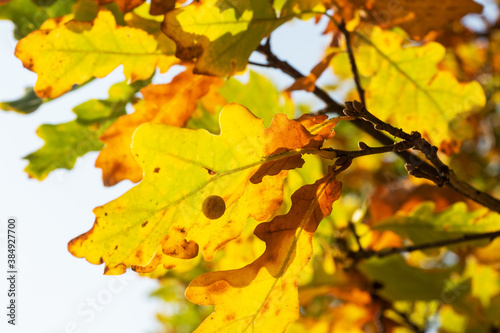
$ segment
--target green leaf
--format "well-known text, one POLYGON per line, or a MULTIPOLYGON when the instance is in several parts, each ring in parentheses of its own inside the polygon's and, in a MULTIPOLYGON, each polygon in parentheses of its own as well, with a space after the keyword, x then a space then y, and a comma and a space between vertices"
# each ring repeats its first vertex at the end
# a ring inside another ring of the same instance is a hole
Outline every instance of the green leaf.
POLYGON ((20 99, 0 103, 0 109, 7 111, 13 111, 24 114, 28 114, 33 112, 37 110, 44 101, 44 100, 38 97, 35 93, 32 87, 30 87, 25 89, 25 94, 20 99))
POLYGON ((407 237, 415 244, 421 244, 459 237, 465 234, 469 234, 487 232, 497 230, 500 224, 500 216, 496 213, 490 212, 486 209, 482 209, 474 211, 468 212, 466 204, 462 202, 457 203, 446 210, 438 214, 434 213, 435 205, 433 202, 424 202, 416 207, 408 216, 396 215, 381 222, 373 227, 374 230, 384 231, 389 230, 394 232, 403 237, 407 237))
POLYGON ((45 124, 40 126, 37 131, 38 136, 45 140, 44 146, 37 151, 30 154, 25 157, 29 162, 25 170, 32 179, 44 180, 51 171, 59 168, 72 169, 78 157, 82 156, 91 151, 97 151, 103 148, 103 143, 99 141, 100 134, 115 121, 117 117, 126 113, 125 108, 126 104, 132 100, 136 92, 145 84, 143 80, 130 85, 124 82, 113 85, 109 91, 109 98, 105 100, 92 99, 76 107, 72 111, 78 116, 75 120, 57 125, 45 124))
POLYGON ((428 301, 441 299, 444 293, 449 292, 451 286, 447 281, 453 269, 439 270, 426 270, 413 267, 407 264, 403 257, 395 255, 383 258, 374 257, 359 264, 359 268, 361 272, 369 277, 373 281, 382 286, 377 290, 377 294, 393 300, 423 300, 428 301))
POLYGON ((199 103, 196 111, 186 126, 194 129, 203 128, 215 134, 220 132, 218 122, 220 111, 225 104, 232 103, 237 103, 243 105, 249 109, 259 118, 263 118, 265 127, 269 127, 275 114, 280 113, 285 114, 290 119, 294 118, 295 109, 292 100, 286 95, 281 93, 273 83, 266 77, 250 70, 248 83, 244 83, 232 77, 226 81, 223 87, 218 89, 217 94, 221 97, 216 105, 211 105, 211 110, 207 109, 202 102, 199 103))
POLYGON ((194 2, 187 6, 173 10, 167 13, 162 27, 165 34, 175 41, 177 46, 176 55, 183 60, 190 60, 196 58, 195 73, 219 76, 228 76, 245 69, 249 56, 258 46, 261 40, 285 21, 277 19, 274 9, 269 1, 253 0, 236 1, 232 0, 209 0, 202 2, 194 2))
POLYGON ((0 6, 0 19, 11 20, 15 25, 14 35, 17 40, 23 38, 33 31, 38 30, 44 21, 50 18, 59 17, 71 13, 73 5, 76 1, 74 0, 47 1, 40 1, 36 3, 31 0, 14 0, 4 5, 0 6), (45 2, 48 5, 44 5, 45 2))

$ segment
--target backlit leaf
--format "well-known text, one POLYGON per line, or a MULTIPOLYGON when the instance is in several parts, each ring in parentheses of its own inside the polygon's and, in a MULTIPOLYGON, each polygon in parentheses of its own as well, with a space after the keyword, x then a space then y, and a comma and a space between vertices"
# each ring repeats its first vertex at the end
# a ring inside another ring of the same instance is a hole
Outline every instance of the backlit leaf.
POLYGON ((198 99, 207 93, 211 85, 218 85, 220 79, 193 74, 188 69, 174 78, 170 84, 152 84, 140 90, 144 99, 134 105, 135 109, 133 113, 121 116, 113 125, 102 134, 100 140, 106 144, 96 161, 96 167, 103 169, 103 183, 107 186, 111 186, 125 179, 137 182, 142 179, 143 172, 131 153, 130 148, 133 133, 140 125, 148 122, 165 124, 173 126, 183 126, 195 110, 198 99))
POLYGON ((413 37, 417 37, 422 38, 431 31, 437 31, 441 30, 452 22, 460 19, 467 14, 474 13, 480 14, 483 6, 471 0, 443 0, 438 2, 431 0, 421 0, 416 2, 411 0, 400 0, 396 1, 390 0, 379 0, 375 1, 365 0, 348 0, 353 4, 360 6, 368 10, 371 15, 370 21, 381 25, 385 28, 397 25, 403 28, 413 37))
POLYGON ((257 0, 232 1, 228 0, 208 0, 201 2, 195 2, 185 7, 175 9, 167 13, 163 25, 163 30, 165 34, 175 41, 177 45, 176 55, 180 58, 186 60, 196 59, 195 72, 205 74, 220 76, 227 76, 245 69, 249 56, 257 47, 262 39, 284 22, 277 19, 275 12, 270 2, 257 0))
POLYGON ((292 195, 292 208, 288 214, 278 216, 271 221, 257 226, 255 234, 266 243, 266 249, 262 256, 249 265, 237 270, 207 273, 193 280, 186 291, 186 297, 197 304, 204 305, 213 304, 217 310, 198 327, 197 332, 256 332, 263 331, 284 332, 288 325, 299 317, 299 308, 297 286, 297 278, 299 273, 309 260, 312 250, 312 237, 318 225, 324 217, 330 215, 332 203, 340 197, 341 183, 334 179, 335 175, 331 173, 312 185, 306 185, 292 195), (238 300, 238 307, 233 306, 233 300, 238 300))
MULTIPOLYGON (((70 90, 74 84, 81 84, 94 77, 104 77, 120 65, 123 65, 126 78, 131 81, 144 80, 151 76, 159 62, 168 56, 163 54, 155 38, 142 30, 129 27, 118 27, 113 16, 109 11, 100 11, 94 22, 83 22, 71 21, 52 30, 39 30, 32 33, 20 41, 16 48, 16 56, 22 61, 24 66, 38 74, 38 78, 34 89, 38 96, 54 98, 59 96, 70 90)), ((172 55, 175 50, 170 50, 172 55)))
POLYGON ((25 170, 30 177, 43 181, 51 171, 59 168, 72 169, 78 157, 82 156, 91 151, 99 151, 103 145, 99 140, 99 135, 121 115, 125 114, 125 107, 128 102, 132 101, 137 90, 144 84, 140 81, 130 86, 124 82, 113 85, 109 91, 109 98, 105 100, 90 100, 74 108, 74 112, 78 117, 74 120, 66 123, 54 125, 45 124, 38 128, 37 133, 45 142, 44 146, 37 151, 26 156, 29 163, 25 170))
MULTIPOLYGON (((439 70, 437 66, 445 54, 445 48, 440 44, 433 42, 418 46, 403 45, 404 37, 397 33, 374 27, 370 37, 360 34, 360 44, 355 51, 355 56, 360 74, 365 80, 363 85, 366 92, 366 98, 367 108, 376 116, 390 122, 397 127, 410 127, 428 136, 433 144, 439 146, 444 140, 457 139, 464 140, 462 136, 451 128, 450 122, 456 117, 465 116, 469 112, 485 105, 485 96, 483 90, 478 82, 460 83, 455 79, 451 73, 439 70)), ((342 54, 336 57, 344 58, 348 55, 342 54)))
POLYGON ((447 281, 452 271, 449 269, 444 269, 426 270, 408 265, 403 257, 395 255, 382 258, 373 257, 363 262, 358 266, 361 272, 369 277, 372 281, 377 283, 381 287, 377 290, 377 294, 393 300, 438 300, 448 295, 447 281))
POLYGON ((389 230, 394 232, 401 236, 409 238, 414 244, 418 244, 431 242, 460 237, 465 234, 469 234, 486 232, 498 230, 500 227, 500 216, 496 213, 490 212, 486 209, 482 209, 470 212, 467 211, 467 207, 464 202, 457 203, 446 210, 438 214, 434 213, 435 207, 434 202, 425 202, 417 206, 409 215, 402 214, 391 217, 373 226, 373 229, 382 231, 389 230))
POLYGON ((243 83, 234 77, 229 78, 222 87, 217 87, 217 89, 200 100, 197 110, 188 122, 187 127, 192 128, 204 128, 215 134, 219 132, 218 121, 220 109, 226 104, 231 103, 238 103, 250 109, 258 118, 262 118, 266 127, 270 125, 275 114, 280 113, 287 115, 289 119, 294 118, 295 110, 294 104, 288 94, 280 92, 274 84, 266 77, 253 71, 249 71, 249 78, 247 83, 243 83), (267 93, 262 94, 263 90, 267 93))
POLYGON ((53 1, 50 5, 44 6, 31 0, 14 0, 0 6, 0 19, 5 20, 11 20, 15 25, 14 35, 17 40, 23 38, 33 31, 37 30, 48 19, 58 17, 71 13, 73 5, 77 0, 53 1))
POLYGON ((72 240, 69 245, 70 252, 77 257, 85 257, 90 263, 99 264, 106 262, 106 274, 121 274, 131 265, 146 266, 157 253, 176 259, 188 259, 196 256, 200 247, 206 260, 212 259, 216 250, 232 239, 238 237, 248 217, 252 216, 258 220, 266 219, 281 203, 283 174, 275 179, 267 176, 268 185, 252 185, 249 180, 262 164, 316 150, 321 146, 324 137, 311 135, 300 123, 288 119, 283 115, 277 114, 269 129, 264 128, 262 120, 257 119, 245 108, 236 104, 229 104, 220 114, 221 133, 218 137, 203 130, 192 130, 159 124, 144 124, 135 131, 132 143, 132 151, 144 173, 143 181, 118 199, 95 209, 96 222, 90 231, 72 240), (217 195, 225 201, 226 210, 223 216, 216 220, 207 219, 202 211, 203 201, 210 195, 217 195), (278 155, 268 156, 283 147, 286 151, 278 155), (266 190, 270 186, 270 195, 266 190), (301 147, 309 147, 302 151, 301 147))

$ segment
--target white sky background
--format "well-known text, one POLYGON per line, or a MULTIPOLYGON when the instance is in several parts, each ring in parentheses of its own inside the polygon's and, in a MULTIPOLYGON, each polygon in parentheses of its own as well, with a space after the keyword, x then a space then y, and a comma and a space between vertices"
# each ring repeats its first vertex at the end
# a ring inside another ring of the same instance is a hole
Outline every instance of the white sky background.
MULTIPOLYGON (((111 85, 124 79, 120 68, 106 78, 96 80, 90 84, 43 106, 30 115, 22 115, 12 112, 0 111, 0 309, 0 332, 19 332, 64 333, 68 332, 91 333, 111 332, 132 333, 154 332, 159 330, 160 326, 155 317, 156 312, 164 308, 164 304, 148 296, 157 286, 157 281, 139 277, 133 272, 127 272, 123 278, 102 275, 104 266, 95 266, 82 259, 75 258, 67 250, 67 241, 90 229, 94 222, 93 208, 104 204, 116 198, 134 185, 127 180, 109 188, 103 187, 101 179, 101 170, 94 167, 97 152, 87 154, 78 160, 73 171, 59 170, 52 173, 42 182, 31 179, 23 171, 28 162, 21 158, 38 149, 44 143, 36 134, 37 127, 45 123, 56 124, 66 122, 75 118, 72 108, 92 98, 106 99, 108 89, 111 85), (6 323, 7 282, 5 277, 7 256, 6 241, 7 219, 10 215, 18 218, 18 259, 19 263, 18 298, 18 325, 14 328, 6 323), (99 310, 92 310, 91 299, 95 299, 99 310)), ((330 40, 320 34, 327 21, 316 27, 312 22, 293 21, 273 33, 272 44, 273 51, 306 74, 321 58, 321 53, 330 40)), ((23 95, 25 87, 35 85, 36 74, 23 68, 21 62, 13 56, 16 41, 12 37, 13 24, 7 21, 0 21, 0 101, 13 100, 23 95)), ((282 89, 292 83, 287 77, 274 70, 264 70, 282 89)), ((297 97, 310 97, 305 93, 299 93, 297 97)), ((255 56, 255 61, 263 60, 255 56)))

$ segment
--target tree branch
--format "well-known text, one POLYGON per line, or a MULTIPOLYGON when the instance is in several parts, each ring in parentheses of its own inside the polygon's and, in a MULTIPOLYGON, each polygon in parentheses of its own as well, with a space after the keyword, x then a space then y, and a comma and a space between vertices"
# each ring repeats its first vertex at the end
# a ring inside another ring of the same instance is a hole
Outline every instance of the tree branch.
MULTIPOLYGON (((270 67, 278 69, 295 79, 305 77, 301 73, 285 61, 281 60, 273 54, 268 43, 261 45, 255 50, 257 51, 265 56, 270 67)), ((373 128, 373 125, 368 122, 361 119, 358 119, 350 122, 365 132, 384 145, 390 145, 394 143, 394 141, 381 132, 373 128)), ((312 93, 326 104, 326 107, 324 113, 331 112, 339 115, 343 115, 343 106, 335 101, 323 90, 316 86, 312 93)), ((396 152, 400 157, 408 163, 417 165, 431 175, 437 174, 433 167, 415 155, 405 151, 396 152)))
POLYGON ((409 134, 403 130, 396 128, 389 124, 384 122, 372 114, 357 100, 352 102, 346 102, 346 108, 343 112, 349 116, 358 117, 373 124, 376 130, 383 130, 394 136, 402 139, 411 148, 421 151, 432 164, 435 169, 436 173, 430 173, 425 170, 414 163, 407 163, 405 166, 410 175, 420 178, 425 178, 431 180, 439 186, 445 185, 493 211, 500 212, 500 201, 487 193, 478 190, 469 184, 459 179, 452 170, 440 160, 437 154, 438 150, 437 146, 432 146, 426 139, 422 138, 419 132, 414 131, 409 134))
MULTIPOLYGON (((365 96, 365 92, 361 84, 359 73, 354 56, 354 53, 352 47, 350 34, 346 27, 343 19, 340 23, 336 25, 340 31, 344 36, 345 40, 347 53, 351 67, 351 71, 353 74, 354 80, 361 102, 366 106, 365 96)), ((334 23, 335 21, 332 16, 330 18, 334 23)))
MULTIPOLYGON (((415 176, 429 179, 434 182, 439 186, 446 185, 469 198, 486 207, 492 210, 500 213, 500 201, 489 195, 476 189, 467 183, 460 180, 445 164, 441 162, 437 155, 437 147, 431 145, 416 132, 409 134, 382 121, 367 111, 362 104, 358 102, 366 112, 362 112, 358 117, 359 119, 352 121, 353 124, 367 133, 384 145, 389 146, 395 142, 380 131, 384 131, 394 136, 410 142, 414 143, 414 148, 423 152, 432 165, 424 161, 415 155, 407 151, 393 151, 405 160, 407 169, 409 173, 415 176)), ((266 58, 270 67, 278 69, 296 79, 304 77, 301 73, 285 61, 280 60, 271 52, 269 38, 265 44, 258 47, 257 51, 263 54, 266 58)), ((316 86, 312 93, 324 102, 328 111, 341 115, 343 111, 342 106, 331 98, 325 91, 316 86)), ((346 43, 349 45, 348 50, 351 54, 350 58, 352 71, 355 73, 355 80, 360 96, 364 96, 364 92, 360 84, 359 76, 350 44, 350 37, 346 37, 346 43)), ((355 110, 354 105, 346 103, 347 110, 355 110)), ((349 31, 348 33, 344 26, 344 30, 349 36, 349 31)), ((354 114, 346 114, 348 115, 357 116, 354 114)), ((338 29, 342 29, 341 24, 338 29)))
POLYGON ((455 244, 477 240, 486 239, 490 239, 492 242, 495 238, 500 237, 500 230, 491 232, 474 234, 465 234, 462 236, 455 238, 420 244, 394 248, 385 248, 378 251, 370 250, 365 250, 356 252, 352 252, 348 255, 356 261, 369 258, 375 256, 380 258, 395 254, 406 252, 412 252, 427 249, 441 247, 455 244))

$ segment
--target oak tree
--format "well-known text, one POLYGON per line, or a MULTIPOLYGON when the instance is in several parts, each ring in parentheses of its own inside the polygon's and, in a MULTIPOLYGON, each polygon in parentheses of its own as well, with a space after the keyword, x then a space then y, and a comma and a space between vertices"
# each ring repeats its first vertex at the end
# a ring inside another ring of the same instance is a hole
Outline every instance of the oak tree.
POLYGON ((459 20, 483 12, 483 6, 471 0, 448 1, 371 0, 202 0, 198 1, 152 0, 0 0, 0 18, 13 21, 18 42, 14 53, 28 70, 37 73, 37 82, 21 99, 0 103, 0 108, 26 114, 122 66, 126 81, 110 86, 107 100, 90 100, 72 109, 77 119, 66 123, 41 125, 37 132, 46 145, 27 156, 26 174, 41 181, 58 168, 71 169, 79 157, 91 151, 100 151, 95 166, 101 169, 105 187, 127 180, 138 184, 118 198, 94 209, 95 221, 91 229, 69 241, 68 252, 91 263, 104 266, 104 274, 138 274, 161 282, 155 295, 179 307, 177 313, 157 315, 169 332, 255 332, 496 332, 500 331, 500 209, 498 177, 500 172, 500 92, 500 20, 483 17, 483 21, 466 25, 459 20), (321 25, 330 41, 320 61, 310 59, 310 73, 303 73, 273 52, 273 32, 295 20, 309 20, 321 25), (289 88, 279 90, 259 69, 263 67, 290 76, 289 88), (324 104, 319 108, 295 103, 295 91, 305 91, 311 100, 324 104), (169 83, 152 83, 156 76, 176 72, 169 83), (248 59, 258 53, 262 62, 248 59))

